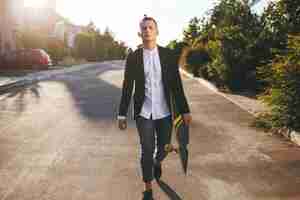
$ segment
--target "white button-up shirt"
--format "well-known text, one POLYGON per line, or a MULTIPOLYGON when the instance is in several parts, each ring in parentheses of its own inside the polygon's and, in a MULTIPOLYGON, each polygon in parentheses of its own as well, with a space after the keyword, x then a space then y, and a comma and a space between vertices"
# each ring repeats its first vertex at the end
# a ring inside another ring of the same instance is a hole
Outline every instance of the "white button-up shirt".
POLYGON ((145 99, 140 114, 143 117, 149 119, 152 113, 152 119, 161 119, 171 114, 167 105, 167 104, 163 87, 161 67, 159 55, 157 46, 153 49, 143 49, 144 72, 145 74, 145 99))

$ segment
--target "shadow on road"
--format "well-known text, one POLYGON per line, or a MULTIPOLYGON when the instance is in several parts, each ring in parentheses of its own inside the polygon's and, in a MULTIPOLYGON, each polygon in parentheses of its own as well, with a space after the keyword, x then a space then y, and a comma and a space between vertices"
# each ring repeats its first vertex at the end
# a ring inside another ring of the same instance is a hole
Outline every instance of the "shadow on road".
MULTIPOLYGON (((109 71, 119 70, 123 67, 113 67, 109 66, 99 66, 70 73, 61 74, 50 80, 58 83, 59 82, 65 85, 73 98, 75 106, 79 111, 80 114, 85 118, 92 121, 107 120, 115 120, 117 116, 121 93, 121 89, 107 80, 102 80, 99 75, 109 71)), ((28 100, 32 98, 39 100, 41 97, 40 93, 43 88, 42 82, 36 82, 36 83, 15 87, 6 91, 1 93, 0 106, 0 111, 9 111, 13 110, 17 115, 25 111, 29 104, 28 100)), ((132 106, 131 104, 128 114, 129 123, 132 123, 133 119, 132 113, 132 106)), ((46 92, 55 96, 56 92, 54 91, 46 91, 46 92)), ((118 75, 114 78, 118 80, 123 78, 121 74, 120 78, 118 75)), ((57 102, 53 102, 54 106, 57 102)))
POLYGON ((40 86, 38 82, 37 82, 33 84, 24 85, 19 87, 15 87, 5 92, 1 93, 4 97, 5 98, 1 98, 0 103, 1 101, 1 108, 0 106, 1 111, 12 110, 13 110, 18 114, 24 111, 25 111, 27 105, 26 98, 28 96, 36 98, 34 99, 38 99, 40 98, 40 94, 39 90, 41 86, 40 86), (11 101, 9 100, 13 100, 13 104, 11 101))
MULTIPOLYGON (((89 120, 95 121, 104 120, 115 120, 117 116, 118 112, 119 100, 120 102, 121 89, 107 81, 101 79, 97 76, 102 73, 113 70, 111 69, 104 70, 100 68, 93 70, 89 70, 77 72, 67 75, 59 77, 56 80, 66 85, 73 97, 75 105, 79 110, 81 115, 89 120)), ((129 120, 131 116, 130 115, 131 108, 130 106, 128 114, 129 120)), ((119 70, 118 68, 114 70, 119 70)))
POLYGON ((159 186, 162 190, 168 197, 171 200, 183 200, 168 184, 161 180, 157 180, 157 182, 159 186))

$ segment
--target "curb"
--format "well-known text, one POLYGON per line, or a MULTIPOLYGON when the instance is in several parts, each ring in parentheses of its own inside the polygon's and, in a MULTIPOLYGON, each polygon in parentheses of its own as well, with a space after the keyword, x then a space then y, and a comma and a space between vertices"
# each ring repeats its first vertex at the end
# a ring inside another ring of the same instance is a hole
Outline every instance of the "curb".
POLYGON ((29 81, 25 79, 22 79, 18 80, 11 82, 7 84, 1 85, 0 88, 0 95, 5 93, 10 90, 14 88, 23 86, 27 84, 30 84, 34 81, 29 81))
POLYGON ((193 79, 197 81, 203 85, 217 94, 222 96, 231 102, 235 104, 243 110, 249 113, 254 116, 255 116, 255 113, 250 111, 239 103, 228 97, 224 94, 219 91, 213 84, 206 80, 205 79, 193 77, 193 75, 192 75, 186 71, 182 69, 180 69, 180 73, 181 72, 188 77, 188 78, 193 79))
MULTIPOLYGON (((239 103, 235 101, 219 91, 213 84, 206 80, 201 78, 197 78, 192 75, 185 70, 181 68, 180 67, 180 72, 185 75, 189 78, 197 81, 201 84, 203 85, 217 94, 222 96, 226 99, 233 103, 239 107, 243 110, 249 113, 255 117, 256 116, 255 113, 250 111, 239 103)), ((278 133, 286 138, 298 146, 300 146, 300 133, 297 132, 293 130, 285 129, 281 129, 283 130, 278 131, 278 133)))
POLYGON ((69 73, 82 70, 88 67, 93 66, 96 64, 94 63, 89 63, 85 64, 79 65, 74 65, 73 68, 61 68, 48 70, 44 70, 36 72, 31 73, 22 77, 17 80, 12 81, 6 84, 0 85, 0 95, 5 93, 10 90, 14 88, 23 86, 27 84, 32 84, 33 82, 37 82, 43 80, 45 80, 64 73, 69 73), (77 68, 75 67, 78 66, 77 68))
POLYGON ((61 74, 76 72, 78 72, 87 69, 87 68, 96 66, 98 64, 107 64, 120 65, 118 64, 124 60, 114 60, 112 61, 105 61, 99 62, 89 63, 78 65, 74 65, 71 67, 65 67, 47 70, 44 70, 36 72, 30 73, 16 80, 11 81, 8 83, 1 85, 0 86, 0 95, 2 95, 6 93, 10 90, 15 88, 20 87, 44 80, 46 80, 52 78, 61 74))

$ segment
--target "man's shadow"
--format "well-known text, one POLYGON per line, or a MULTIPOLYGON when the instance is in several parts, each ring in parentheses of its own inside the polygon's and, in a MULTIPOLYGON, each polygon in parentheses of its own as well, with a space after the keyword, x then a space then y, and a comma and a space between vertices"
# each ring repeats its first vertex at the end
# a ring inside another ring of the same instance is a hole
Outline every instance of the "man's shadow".
POLYGON ((168 184, 161 180, 156 180, 159 186, 163 192, 167 195, 170 200, 183 200, 168 184))

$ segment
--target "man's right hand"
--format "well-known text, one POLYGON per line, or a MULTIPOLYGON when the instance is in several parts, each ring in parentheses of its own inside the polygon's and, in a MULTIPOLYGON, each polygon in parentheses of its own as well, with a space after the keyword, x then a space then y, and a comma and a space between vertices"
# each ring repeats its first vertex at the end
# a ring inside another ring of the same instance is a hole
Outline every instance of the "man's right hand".
POLYGON ((127 120, 125 119, 118 119, 118 125, 120 130, 125 130, 127 127, 127 120))

